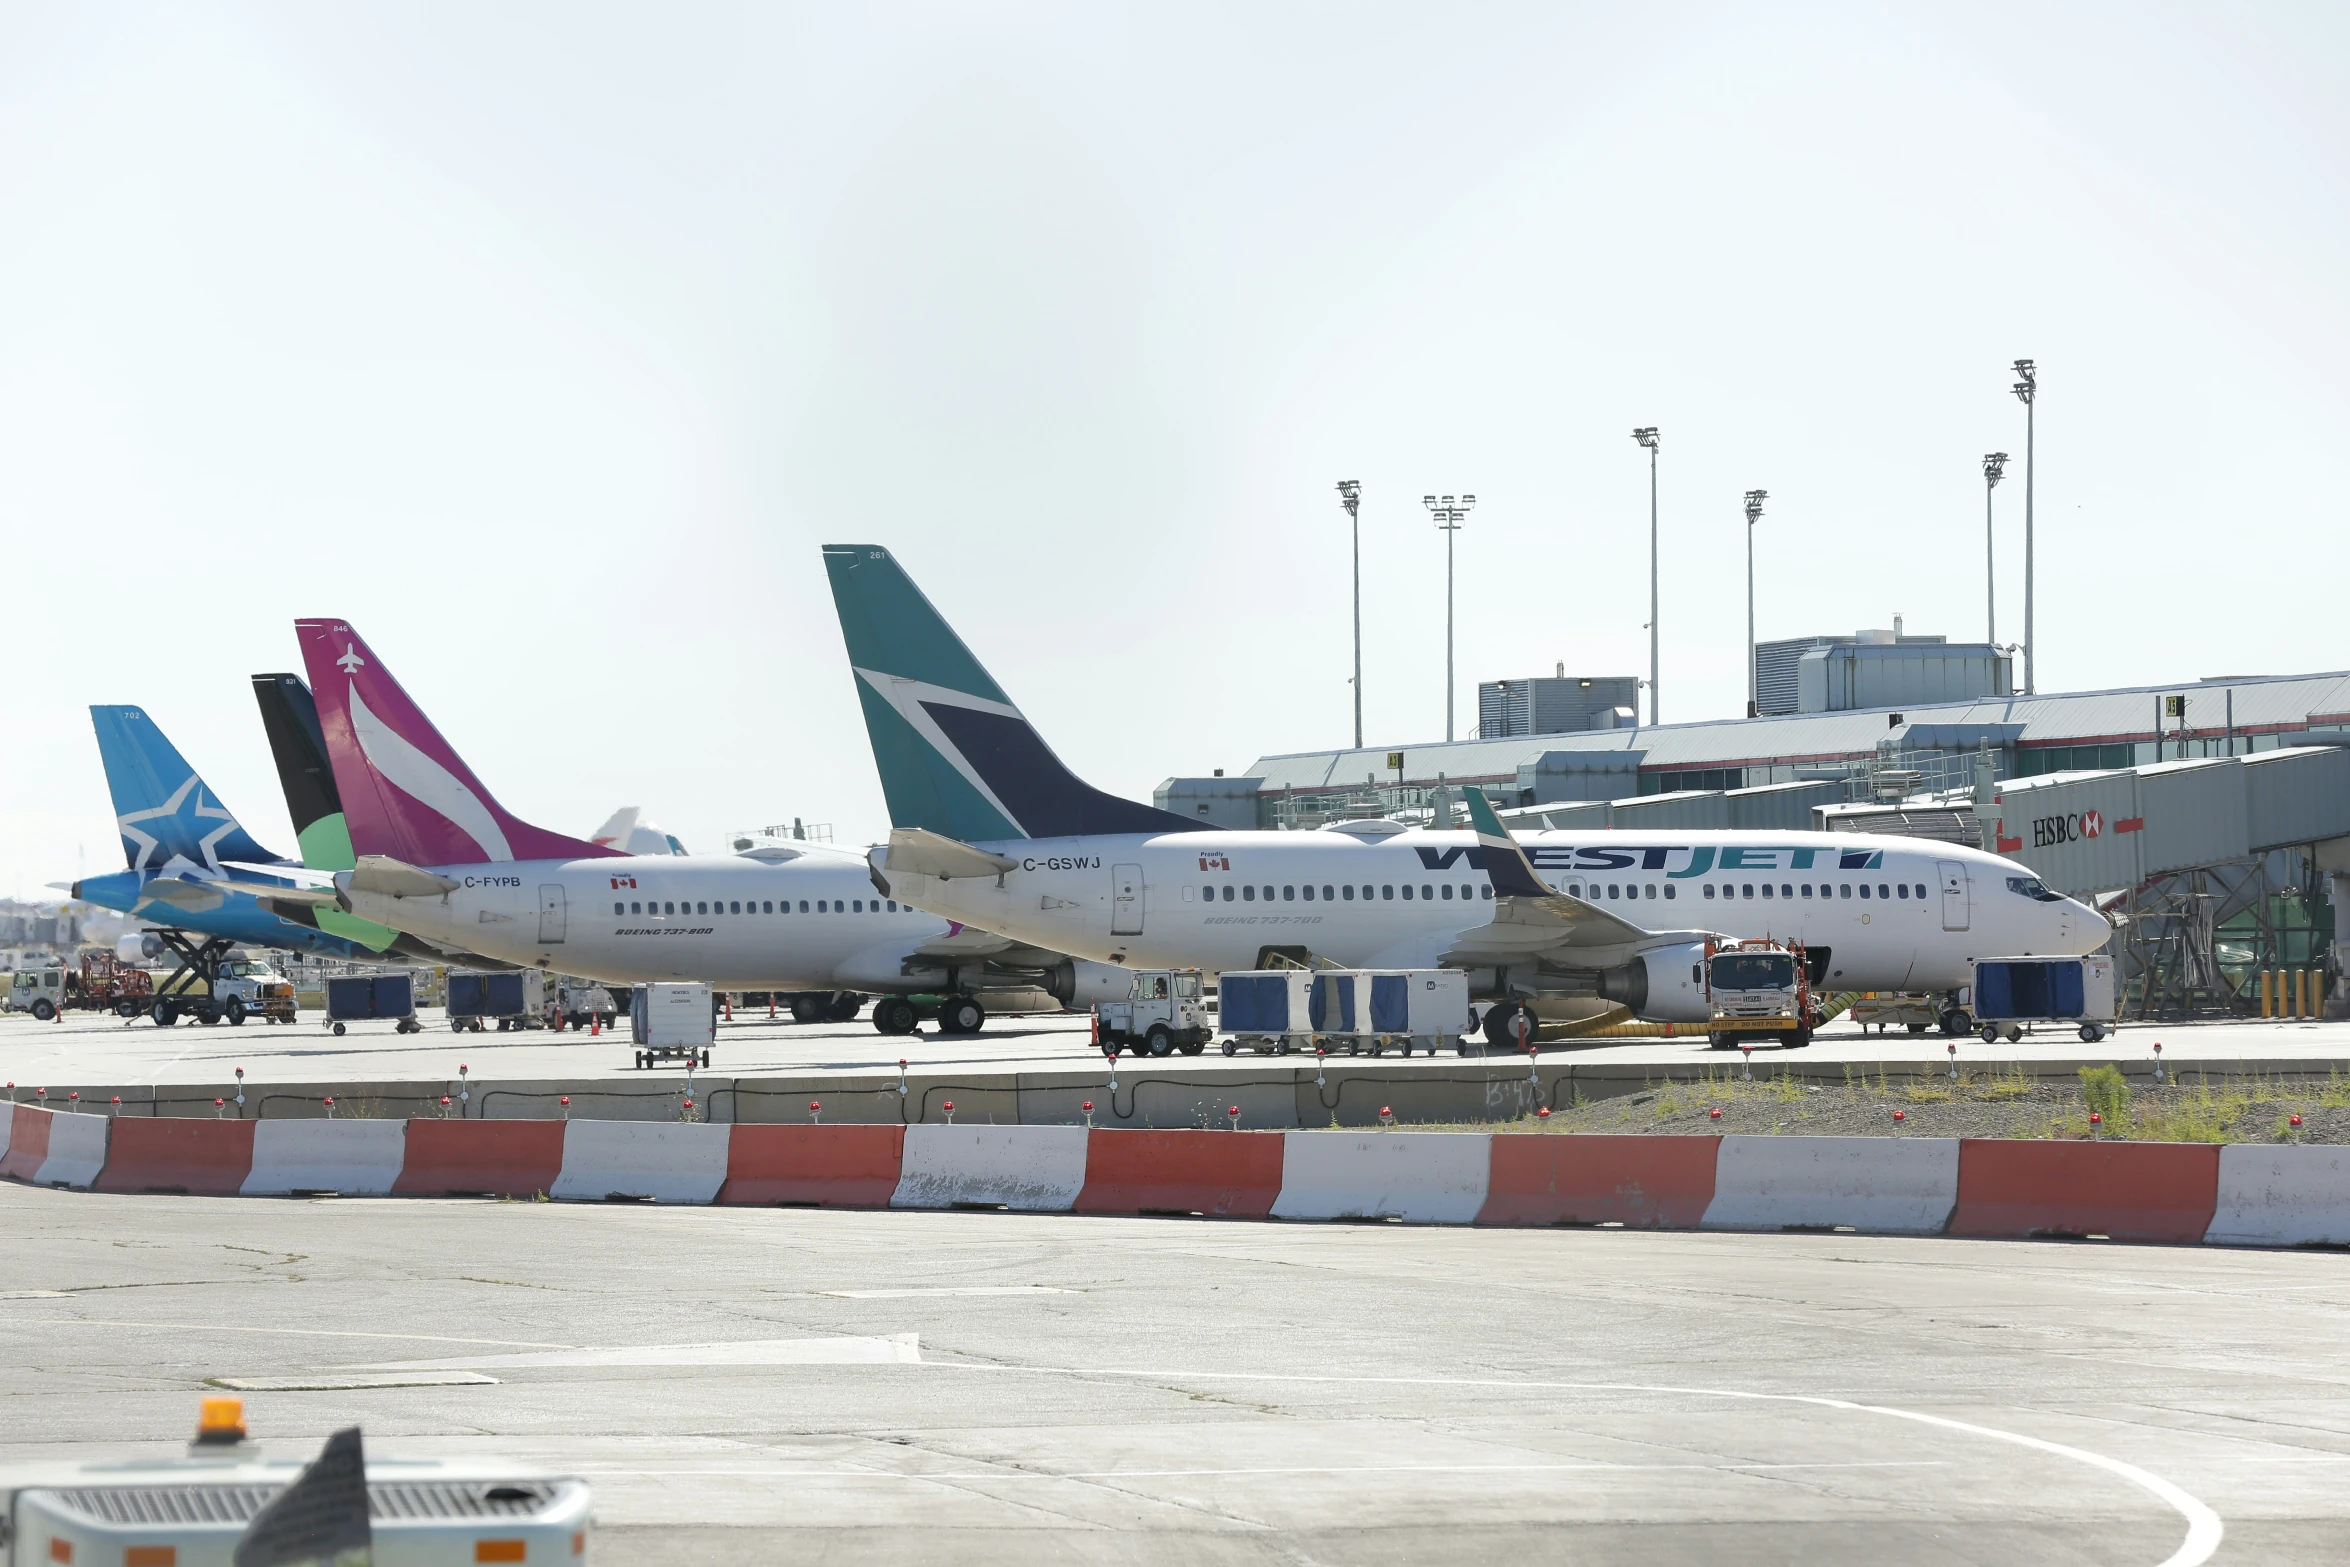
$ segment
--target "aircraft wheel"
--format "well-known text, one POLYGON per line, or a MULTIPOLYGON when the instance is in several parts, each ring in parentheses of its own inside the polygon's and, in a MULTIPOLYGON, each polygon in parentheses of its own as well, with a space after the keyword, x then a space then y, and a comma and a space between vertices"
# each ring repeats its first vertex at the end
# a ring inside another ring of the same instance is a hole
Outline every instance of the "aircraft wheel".
POLYGON ((886 997, 876 1002, 872 1010, 872 1022, 879 1032, 891 1035, 904 1035, 912 1033, 919 1024, 919 1014, 912 1002, 903 997, 886 997))
POLYGON ((795 1023, 810 1024, 820 1021, 822 1014, 819 998, 804 994, 796 994, 790 999, 789 1010, 795 1023))
POLYGON ((862 1009, 862 998, 853 993, 843 992, 830 997, 825 1008, 825 1018, 832 1022, 852 1022, 862 1009))
POLYGON ((950 998, 942 1004, 938 1014, 941 1028, 947 1032, 959 1035, 977 1034, 983 1029, 986 1015, 981 1005, 973 998, 961 996, 950 998))

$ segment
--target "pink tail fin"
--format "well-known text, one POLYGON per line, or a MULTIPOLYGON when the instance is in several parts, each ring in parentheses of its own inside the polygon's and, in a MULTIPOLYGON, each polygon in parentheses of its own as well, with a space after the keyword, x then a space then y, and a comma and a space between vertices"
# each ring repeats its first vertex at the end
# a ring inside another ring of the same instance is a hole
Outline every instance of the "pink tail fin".
POLYGON ((355 854, 384 855, 422 866, 606 856, 619 852, 538 828, 511 816, 488 792, 348 622, 318 618, 295 623, 355 854))

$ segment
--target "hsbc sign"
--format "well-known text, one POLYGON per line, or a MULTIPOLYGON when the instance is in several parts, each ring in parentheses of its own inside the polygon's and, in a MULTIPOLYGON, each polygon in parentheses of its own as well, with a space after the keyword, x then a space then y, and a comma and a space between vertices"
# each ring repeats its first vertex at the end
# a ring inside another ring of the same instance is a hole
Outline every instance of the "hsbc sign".
POLYGON ((2042 849, 2099 838, 2106 828, 2102 812, 2092 810, 2033 818, 2031 841, 2033 849, 2042 849))

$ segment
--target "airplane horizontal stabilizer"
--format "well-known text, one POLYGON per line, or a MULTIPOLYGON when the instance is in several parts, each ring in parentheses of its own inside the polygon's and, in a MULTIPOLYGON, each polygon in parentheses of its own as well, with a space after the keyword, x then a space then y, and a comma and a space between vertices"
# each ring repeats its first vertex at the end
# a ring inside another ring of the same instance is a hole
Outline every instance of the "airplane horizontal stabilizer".
POLYGON ((934 876, 944 880, 998 876, 1018 868, 1020 862, 979 849, 961 841, 920 828, 894 828, 879 867, 885 871, 934 876))
POLYGON ((395 897, 436 897, 460 890, 461 883, 402 861, 381 855, 360 855, 354 870, 347 873, 352 891, 395 897))

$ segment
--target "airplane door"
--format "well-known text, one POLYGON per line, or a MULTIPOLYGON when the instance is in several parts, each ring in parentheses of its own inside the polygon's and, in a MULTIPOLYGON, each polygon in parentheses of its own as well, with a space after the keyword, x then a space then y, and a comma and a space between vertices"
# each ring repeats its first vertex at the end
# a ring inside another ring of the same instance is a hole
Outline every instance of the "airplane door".
POLYGON ((565 939, 567 915, 566 892, 561 885, 549 884, 539 887, 539 941, 543 944, 561 944, 565 939))
POLYGON ((1964 931, 1970 929, 1970 897, 1968 880, 1965 868, 1960 862, 1937 861, 1941 892, 1942 928, 1947 931, 1964 931))
POLYGON ((1144 928, 1144 900, 1142 867, 1138 864, 1120 864, 1113 866, 1113 900, 1111 933, 1122 935, 1141 934, 1144 928))

